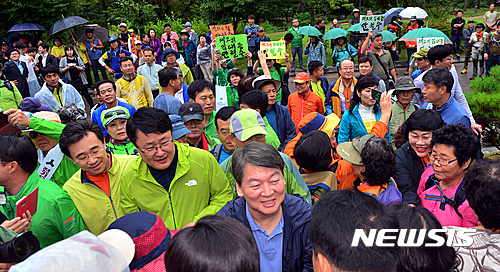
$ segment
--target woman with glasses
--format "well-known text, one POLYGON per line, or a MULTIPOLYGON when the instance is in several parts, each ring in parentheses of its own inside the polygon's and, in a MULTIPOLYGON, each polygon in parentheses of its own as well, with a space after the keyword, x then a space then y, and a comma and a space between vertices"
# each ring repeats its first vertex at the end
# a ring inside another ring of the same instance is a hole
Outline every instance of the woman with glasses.
POLYGON ((479 139, 473 131, 460 124, 456 125, 446 125, 439 129, 433 132, 431 144, 432 150, 430 157, 431 166, 434 173, 425 181, 421 180, 418 191, 421 201, 421 205, 429 210, 436 216, 443 226, 474 227, 478 225, 477 219, 468 202, 465 198, 467 193, 463 187, 463 181, 467 170, 476 156, 480 148, 480 143, 479 139))
MULTIPOLYGON (((377 88, 379 81, 371 75, 362 75, 359 79, 354 89, 353 96, 350 104, 350 108, 344 112, 340 124, 339 130, 338 143, 348 142, 355 138, 360 138, 367 134, 373 134, 372 129, 377 122, 382 118, 387 119, 384 123, 389 124, 390 114, 392 108, 392 104, 388 95, 381 100, 382 94, 377 88)), ((390 135, 388 131, 384 137, 390 141, 390 135)))
POLYGON ((106 137, 107 143, 107 150, 114 154, 138 155, 138 151, 131 141, 130 141, 126 132, 126 127, 127 121, 130 117, 128 109, 120 106, 116 106, 116 107, 103 111, 101 115, 102 124, 106 129, 108 133, 106 137))

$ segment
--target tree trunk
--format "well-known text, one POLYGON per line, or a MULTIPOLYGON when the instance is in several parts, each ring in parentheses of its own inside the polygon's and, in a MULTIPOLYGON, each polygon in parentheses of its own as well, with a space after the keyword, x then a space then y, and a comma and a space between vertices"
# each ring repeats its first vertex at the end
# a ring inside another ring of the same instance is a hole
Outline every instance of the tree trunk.
POLYGON ((481 6, 481 0, 478 0, 478 3, 477 8, 479 9, 481 6))
POLYGON ((467 0, 464 0, 463 8, 463 12, 465 12, 467 9, 467 0))
MULTIPOLYGON (((109 17, 108 12, 104 12, 106 24, 107 26, 108 29, 109 27, 109 17)), ((107 11, 106 0, 102 0, 102 3, 103 11, 107 11)))

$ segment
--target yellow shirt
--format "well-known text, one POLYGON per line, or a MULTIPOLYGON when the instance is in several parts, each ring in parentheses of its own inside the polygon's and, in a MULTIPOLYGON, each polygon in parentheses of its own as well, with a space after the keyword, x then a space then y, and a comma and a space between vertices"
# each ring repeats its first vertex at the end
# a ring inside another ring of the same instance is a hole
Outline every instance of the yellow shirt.
POLYGON ((86 63, 87 65, 88 61, 86 53, 87 49, 83 42, 77 42, 78 44, 78 53, 81 59, 82 59, 85 65, 86 63))
POLYGON ((126 100, 128 103, 132 105, 137 109, 141 107, 153 107, 153 103, 154 99, 148 82, 145 77, 140 75, 136 75, 135 79, 130 81, 122 77, 116 82, 117 92, 117 97, 120 97, 126 100))
POLYGON ((65 57, 65 49, 64 45, 62 45, 58 47, 57 46, 53 46, 51 50, 51 54, 56 57, 61 56, 65 57))
POLYGON ((321 79, 316 82, 315 82, 311 79, 310 83, 311 85, 312 92, 316 94, 322 99, 322 100, 324 104, 325 99, 326 99, 325 95, 325 91, 322 89, 321 84, 322 84, 321 79))

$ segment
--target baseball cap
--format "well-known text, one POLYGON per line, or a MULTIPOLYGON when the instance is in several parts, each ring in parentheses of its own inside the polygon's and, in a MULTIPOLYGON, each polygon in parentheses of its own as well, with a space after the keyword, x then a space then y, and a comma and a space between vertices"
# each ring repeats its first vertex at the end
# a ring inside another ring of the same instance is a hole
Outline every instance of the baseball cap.
POLYGON ((110 43, 114 41, 118 41, 117 37, 116 37, 113 36, 109 38, 108 42, 110 43))
POLYGON ((135 245, 132 239, 129 234, 122 230, 118 229, 109 229, 96 237, 117 249, 123 254, 127 263, 130 264, 135 254, 135 245))
POLYGON ((1 42, 1 46, 8 45, 7 41, 3 40, 1 42))
POLYGON ((360 138, 354 138, 352 142, 345 142, 338 145, 337 150, 340 157, 354 165, 363 165, 360 154, 362 150, 366 144, 371 138, 376 137, 372 134, 368 134, 360 138))
POLYGON ((256 89, 260 89, 260 87, 263 83, 268 82, 273 82, 276 88, 276 90, 279 90, 281 86, 281 82, 274 79, 271 76, 267 75, 262 75, 258 77, 252 82, 252 87, 256 89))
MULTIPOLYGON (((48 121, 52 121, 56 122, 61 123, 61 121, 60 117, 57 113, 49 111, 40 111, 35 113, 30 117, 34 117, 43 119, 48 121)), ((34 130, 28 127, 27 129, 21 130, 22 133, 26 133, 31 132, 34 130)))
POLYGON ((402 77, 398 77, 395 83, 395 91, 405 91, 414 90, 414 91, 419 93, 421 92, 420 88, 416 87, 412 78, 408 76, 400 76, 402 77))
POLYGON ((310 81, 310 75, 305 72, 301 72, 296 75, 295 80, 291 81, 294 83, 302 83, 310 81))
POLYGON ((474 23, 476 22, 472 19, 469 19, 467 23, 474 23))
POLYGON ((185 127, 184 123, 182 119, 179 115, 169 115, 172 125, 172 136, 174 140, 176 140, 182 137, 187 134, 191 133, 191 131, 185 127))
POLYGON ((118 26, 118 28, 123 27, 127 28, 127 25, 124 23, 120 23, 118 26))
POLYGON ((352 12, 353 13, 357 12, 360 13, 360 10, 356 8, 354 8, 352 12))
POLYGON ((414 58, 427 58, 428 54, 428 51, 431 49, 427 47, 421 47, 420 50, 413 55, 414 58))
POLYGON ((411 15, 410 21, 416 21, 417 19, 417 18, 414 14, 412 17, 411 15))
POLYGON ((142 44, 143 43, 139 40, 136 40, 134 43, 134 45, 138 44, 142 44))
POLYGON ((259 27, 258 30, 258 32, 264 32, 265 31, 264 27, 259 27))
POLYGON ((252 109, 242 109, 235 112, 231 117, 230 128, 230 132, 235 134, 238 139, 243 142, 247 140, 253 136, 258 134, 269 135, 265 127, 265 124, 260 114, 256 111, 252 109))
POLYGON ((105 127, 109 124, 114 120, 117 119, 127 119, 127 121, 130 117, 130 114, 127 108, 119 106, 117 106, 106 110, 101 113, 101 119, 102 123, 105 127))
POLYGON ((176 69, 178 76, 183 76, 183 74, 182 69, 181 69, 178 67, 173 67, 176 69))
POLYGON ((42 105, 39 101, 39 100, 33 97, 26 97, 20 102, 19 107, 22 111, 30 111, 28 112, 37 111, 50 111, 50 107, 47 105, 42 105))
MULTIPOLYGON (((192 27, 192 24, 188 22, 184 24, 184 27, 192 27)), ((182 31, 181 30, 181 32, 182 32, 182 31)))
POLYGON ((180 108, 179 109, 179 114, 181 117, 183 122, 185 123, 192 120, 204 120, 203 110, 200 104, 195 102, 187 102, 183 104, 182 104, 180 108))
POLYGON ((340 118, 335 114, 333 113, 325 117, 325 116, 317 112, 313 112, 304 116, 298 125, 299 130, 302 134, 306 134, 310 132, 315 130, 319 130, 323 131, 328 134, 330 138, 333 132, 333 131, 337 126, 340 122, 340 118))

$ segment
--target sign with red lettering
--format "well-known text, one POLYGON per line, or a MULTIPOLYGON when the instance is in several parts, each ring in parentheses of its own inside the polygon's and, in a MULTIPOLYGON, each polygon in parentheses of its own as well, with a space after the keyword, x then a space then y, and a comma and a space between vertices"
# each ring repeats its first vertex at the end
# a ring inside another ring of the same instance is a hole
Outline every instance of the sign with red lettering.
POLYGON ((233 35, 234 35, 233 25, 231 24, 228 24, 224 25, 214 25, 210 26, 212 37, 212 39, 218 37, 233 35))

